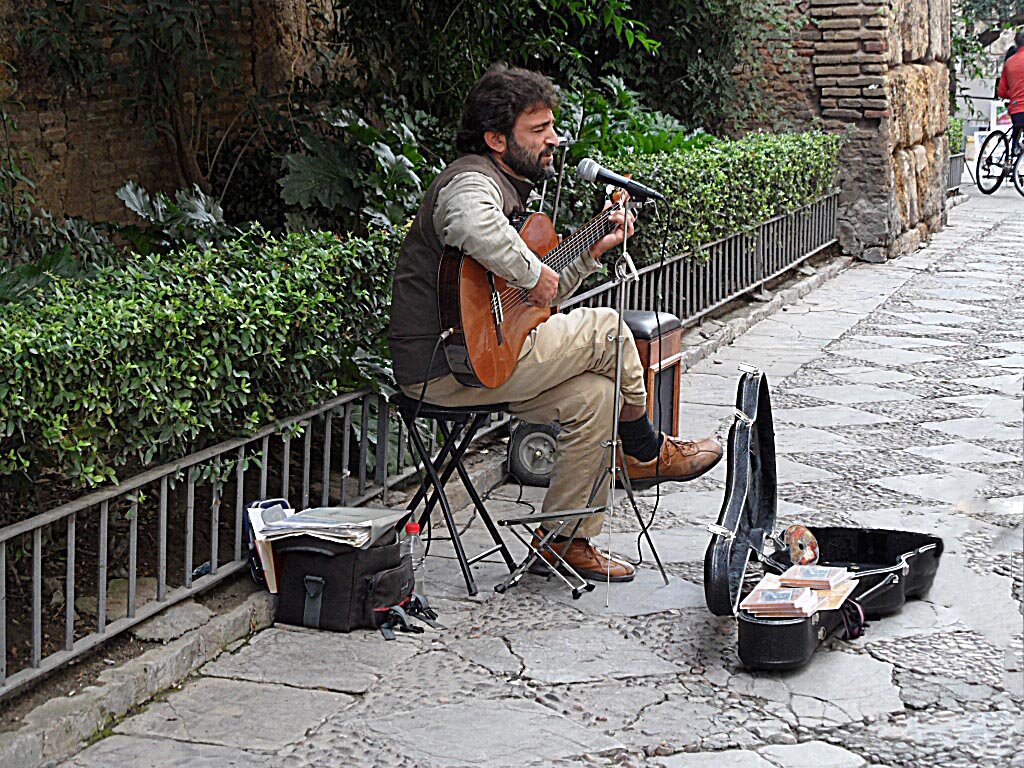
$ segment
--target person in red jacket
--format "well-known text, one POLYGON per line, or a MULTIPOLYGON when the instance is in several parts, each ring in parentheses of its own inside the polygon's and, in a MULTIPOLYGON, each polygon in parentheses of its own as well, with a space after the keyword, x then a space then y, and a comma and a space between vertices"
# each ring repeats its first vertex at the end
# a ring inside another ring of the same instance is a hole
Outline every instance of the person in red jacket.
POLYGON ((1024 30, 1019 30, 1015 36, 1015 44, 1018 50, 1005 61, 997 90, 997 97, 1009 100, 1008 111, 1011 117, 1013 127, 1012 134, 1012 154, 1016 154, 1021 133, 1024 128, 1024 30))

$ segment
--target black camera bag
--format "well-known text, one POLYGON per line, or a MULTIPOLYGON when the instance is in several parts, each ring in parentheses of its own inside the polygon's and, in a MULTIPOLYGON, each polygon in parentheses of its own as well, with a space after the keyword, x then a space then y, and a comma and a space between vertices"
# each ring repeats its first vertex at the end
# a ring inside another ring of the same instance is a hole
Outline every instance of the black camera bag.
POLYGON ((359 628, 377 628, 386 622, 392 608, 405 605, 413 594, 415 583, 411 557, 402 558, 397 534, 389 534, 365 550, 307 535, 290 537, 274 542, 275 559, 280 556, 280 569, 276 621, 281 623, 344 632, 359 628))

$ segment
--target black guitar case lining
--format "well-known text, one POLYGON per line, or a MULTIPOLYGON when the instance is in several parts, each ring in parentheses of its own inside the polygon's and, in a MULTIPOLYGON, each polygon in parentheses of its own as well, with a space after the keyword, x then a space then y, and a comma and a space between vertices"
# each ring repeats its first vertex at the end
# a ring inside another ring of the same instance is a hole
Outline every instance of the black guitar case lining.
POLYGON ((924 597, 931 586, 943 548, 941 539, 927 534, 895 530, 807 526, 818 542, 820 564, 843 566, 855 571, 859 582, 841 610, 820 611, 806 618, 758 618, 739 609, 739 603, 753 584, 747 573, 753 557, 759 559, 766 571, 781 573, 790 565, 787 551, 774 549, 777 483, 773 424, 767 380, 761 372, 746 367, 738 385, 735 419, 728 436, 726 494, 717 522, 709 526, 712 536, 704 560, 704 584, 707 607, 718 616, 735 615, 738 623, 738 651, 741 662, 749 668, 776 670, 796 669, 806 664, 821 641, 849 625, 843 614, 852 610, 866 618, 875 618, 899 610, 907 599, 924 597))

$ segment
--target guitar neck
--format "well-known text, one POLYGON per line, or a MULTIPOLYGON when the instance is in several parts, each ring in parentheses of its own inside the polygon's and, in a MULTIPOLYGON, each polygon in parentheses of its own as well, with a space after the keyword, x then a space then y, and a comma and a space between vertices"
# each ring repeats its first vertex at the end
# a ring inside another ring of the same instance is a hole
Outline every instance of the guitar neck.
POLYGON ((581 255, 589 252, 590 248, 606 235, 614 230, 616 225, 610 221, 611 214, 622 207, 620 203, 615 203, 564 240, 546 255, 545 264, 556 272, 561 273, 571 265, 581 255))

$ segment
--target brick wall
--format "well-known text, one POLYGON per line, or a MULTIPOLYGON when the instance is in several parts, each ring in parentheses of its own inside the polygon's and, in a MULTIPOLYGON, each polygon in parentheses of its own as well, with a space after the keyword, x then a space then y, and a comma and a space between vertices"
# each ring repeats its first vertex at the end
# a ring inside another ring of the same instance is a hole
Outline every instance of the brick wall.
POLYGON ((779 76, 773 63, 766 66, 772 94, 784 103, 796 103, 792 94, 807 94, 808 105, 789 110, 796 122, 846 133, 848 140, 842 149, 839 239, 845 251, 874 262, 908 252, 942 226, 947 159, 948 75, 945 63, 950 54, 950 0, 809 0, 796 6, 805 24, 792 43, 792 53, 810 63, 779 76))
MULTIPOLYGON (((171 192, 185 185, 171 143, 164 137, 146 135, 140 124, 133 121, 122 105, 123 94, 112 87, 101 87, 88 95, 63 91, 59 83, 51 82, 16 49, 13 42, 22 17, 22 4, 11 0, 0 0, 0 56, 18 66, 15 98, 22 106, 7 104, 19 127, 11 139, 19 163, 36 184, 36 201, 56 216, 82 217, 95 221, 129 222, 135 218, 114 194, 129 178, 137 181, 147 189, 171 192)), ((307 27, 310 3, 300 0, 251 1, 233 40, 241 52, 243 90, 278 92, 291 76, 305 67, 298 42, 307 27)), ((243 126, 235 119, 244 107, 244 98, 225 96, 215 99, 199 123, 213 129, 209 137, 213 148, 229 124, 235 132, 243 126)))

